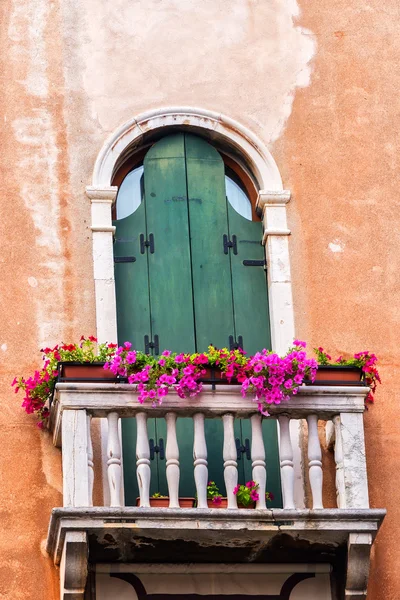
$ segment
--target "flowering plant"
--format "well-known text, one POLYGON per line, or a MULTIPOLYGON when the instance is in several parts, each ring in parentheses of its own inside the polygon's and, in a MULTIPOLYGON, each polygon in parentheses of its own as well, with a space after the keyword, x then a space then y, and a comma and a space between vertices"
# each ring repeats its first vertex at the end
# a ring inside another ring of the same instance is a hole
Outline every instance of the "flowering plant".
POLYGON ((222 500, 222 496, 219 491, 219 489, 214 481, 209 481, 207 487, 207 499, 213 500, 212 501, 212 503, 216 505, 220 505, 222 500))
MULTIPOLYGON (((259 499, 259 484, 252 480, 251 480, 244 485, 239 484, 234 488, 233 492, 237 497, 238 504, 240 504, 246 507, 258 501, 259 499)), ((271 501, 275 498, 271 492, 266 492, 266 501, 271 501)))
POLYGON ((22 389, 25 394, 22 404, 22 406, 28 414, 36 413, 39 419, 38 426, 42 429, 49 414, 47 403, 51 397, 57 380, 58 372, 57 366, 59 361, 78 362, 104 362, 110 359, 111 355, 115 352, 116 344, 96 344, 97 340, 93 335, 86 338, 83 335, 80 340, 80 344, 63 344, 57 345, 53 348, 47 347, 41 350, 44 363, 41 369, 34 372, 33 376, 26 379, 22 377, 13 379, 12 386, 15 386, 15 393, 22 389))
POLYGON ((163 399, 173 386, 181 398, 198 396, 202 389, 202 379, 206 374, 205 366, 218 366, 229 382, 234 378, 242 384, 242 395, 253 394, 259 410, 263 415, 268 416, 267 405, 277 404, 296 394, 306 375, 314 381, 317 364, 314 359, 307 359, 305 349, 306 343, 295 339, 294 345, 283 358, 270 351, 264 350, 251 357, 247 358, 242 350, 219 349, 209 346, 208 351, 203 353, 187 354, 176 354, 166 349, 159 357, 153 357, 131 349, 131 343, 127 342, 118 348, 105 367, 110 369, 114 374, 127 377, 130 384, 136 384, 139 395, 138 399, 141 404, 150 399, 153 405, 161 404, 163 399))
POLYGON ((157 492, 155 493, 151 496, 151 498, 156 499, 164 499, 169 497, 161 494, 162 493, 157 492))
POLYGON ((346 359, 341 356, 334 360, 332 358, 322 347, 313 348, 318 360, 318 364, 324 366, 330 365, 349 366, 360 368, 365 375, 365 382, 370 387, 370 391, 366 399, 367 402, 373 402, 377 384, 381 382, 380 376, 376 366, 378 359, 376 355, 368 351, 364 351, 354 354, 353 357, 346 359))

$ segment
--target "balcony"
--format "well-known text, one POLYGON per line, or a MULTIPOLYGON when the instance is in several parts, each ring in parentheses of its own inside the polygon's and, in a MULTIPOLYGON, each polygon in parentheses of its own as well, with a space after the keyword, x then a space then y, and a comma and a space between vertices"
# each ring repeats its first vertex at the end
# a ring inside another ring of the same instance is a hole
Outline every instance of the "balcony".
POLYGON ((283 509, 269 509, 265 506, 264 493, 268 479, 260 416, 252 399, 243 399, 237 386, 219 386, 216 391, 207 386, 198 398, 183 400, 170 393, 159 408, 140 405, 131 386, 122 384, 58 384, 51 412, 50 427, 55 445, 62 448, 63 476, 63 508, 53 508, 46 547, 56 564, 61 566, 61 598, 83 598, 88 562, 209 562, 248 562, 329 562, 338 573, 346 573, 346 599, 366 598, 370 548, 385 514, 385 510, 369 508, 363 424, 365 387, 302 387, 296 397, 278 406, 271 407, 271 418, 278 420, 283 509), (150 456, 147 423, 149 417, 165 418, 167 427, 166 470, 170 502, 169 508, 149 508, 150 456), (260 497, 255 510, 238 509, 233 491, 238 479, 234 420, 248 417, 251 422, 251 454, 253 477, 260 485, 260 497), (207 507, 207 450, 204 431, 205 419, 222 419, 224 436, 223 445, 224 476, 228 501, 228 509, 211 509, 207 507), (193 468, 197 494, 197 508, 179 509, 179 449, 176 432, 176 420, 180 417, 192 418, 194 423, 193 468), (122 496, 122 455, 119 430, 119 418, 134 417, 137 423, 136 468, 140 494, 140 507, 124 507, 122 496), (91 418, 106 418, 108 422, 107 465, 110 506, 93 506, 94 469, 91 436, 91 418), (308 465, 303 469, 304 486, 310 486, 312 502, 306 509, 295 497, 295 465, 290 422, 304 419, 307 424, 303 439, 308 465), (337 508, 324 509, 322 454, 319 435, 318 421, 324 421, 328 444, 335 449, 337 508))

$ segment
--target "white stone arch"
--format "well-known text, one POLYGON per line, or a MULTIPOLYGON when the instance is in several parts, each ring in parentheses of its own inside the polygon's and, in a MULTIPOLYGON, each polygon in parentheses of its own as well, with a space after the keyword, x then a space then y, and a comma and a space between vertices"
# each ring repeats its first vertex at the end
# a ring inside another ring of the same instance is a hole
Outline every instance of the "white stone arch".
POLYGON ((279 191, 283 189, 279 170, 270 152, 258 137, 250 130, 238 122, 222 114, 197 108, 183 107, 174 107, 160 109, 144 112, 125 123, 113 132, 105 142, 97 157, 92 176, 92 186, 110 186, 118 159, 126 153, 127 148, 135 148, 141 145, 145 137, 151 132, 159 131, 166 128, 185 128, 202 132, 205 137, 211 140, 218 140, 237 150, 239 154, 246 158, 258 183, 260 191, 264 189, 279 191))
MULTIPOLYGON (((86 193, 91 201, 95 295, 97 336, 100 342, 117 342, 116 302, 114 278, 112 208, 118 189, 111 184, 116 169, 130 154, 153 137, 174 129, 187 130, 200 135, 217 146, 221 145, 240 157, 252 175, 258 189, 257 205, 262 210, 264 231, 263 237, 267 267, 272 349, 283 355, 291 345, 295 335, 288 238, 290 232, 287 227, 286 206, 290 198, 290 192, 284 189, 278 167, 268 149, 254 133, 240 123, 221 114, 197 108, 183 107, 173 107, 154 110, 142 113, 119 127, 106 140, 97 157, 94 167, 91 186, 86 187, 86 193)), ((300 425, 298 421, 292 421, 291 425, 294 456, 296 507, 304 507, 304 491, 302 482, 300 425)), ((103 483, 107 480, 105 468, 106 462, 106 451, 104 447, 104 461, 103 483)), ((104 485, 105 502, 108 498, 108 487, 104 485)), ((257 299, 253 299, 253 308, 257 311, 257 299)), ((102 446, 106 439, 106 433, 102 431, 102 446)))
POLYGON ((251 173, 259 190, 258 203, 263 212, 264 234, 267 261, 272 347, 278 352, 284 352, 293 341, 294 331, 288 245, 287 235, 286 205, 291 194, 284 190, 279 170, 270 152, 259 138, 251 131, 240 123, 222 114, 197 108, 183 107, 173 107, 154 110, 142 113, 117 128, 105 142, 99 153, 93 170, 92 185, 85 189, 92 203, 92 219, 94 274, 96 297, 96 321, 98 338, 102 341, 117 341, 115 290, 113 268, 111 207, 118 189, 110 185, 117 167, 128 154, 138 148, 148 139, 169 129, 186 129, 198 133, 213 143, 221 145, 240 156, 251 173))

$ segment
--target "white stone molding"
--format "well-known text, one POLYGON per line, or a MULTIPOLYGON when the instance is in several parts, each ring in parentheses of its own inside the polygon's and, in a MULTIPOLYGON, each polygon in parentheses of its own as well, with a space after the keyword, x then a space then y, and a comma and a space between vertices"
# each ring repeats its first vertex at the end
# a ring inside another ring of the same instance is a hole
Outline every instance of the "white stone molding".
POLYGON ((112 225, 111 209, 116 197, 119 188, 110 186, 90 186, 86 187, 86 193, 91 202, 91 223, 93 250, 93 261, 95 292, 97 336, 100 342, 117 342, 116 306, 113 253, 113 234, 115 229, 112 225))
POLYGON ((282 182, 278 168, 271 154, 263 142, 251 131, 240 123, 220 113, 196 107, 175 106, 156 109, 142 113, 125 123, 112 133, 106 141, 98 155, 93 171, 92 184, 95 188, 110 185, 116 165, 120 157, 128 147, 136 148, 140 145, 147 134, 153 131, 175 127, 184 127, 193 131, 200 131, 212 140, 217 140, 233 148, 242 155, 247 158, 257 179, 260 189, 282 191, 282 182))
POLYGON ((261 209, 263 213, 266 206, 284 207, 290 201, 291 195, 290 190, 286 190, 282 189, 277 191, 260 190, 258 194, 257 204, 257 208, 261 209))
POLYGON ((65 535, 62 552, 60 567, 60 600, 84 600, 86 582, 88 571, 88 552, 87 531, 67 531, 65 535))

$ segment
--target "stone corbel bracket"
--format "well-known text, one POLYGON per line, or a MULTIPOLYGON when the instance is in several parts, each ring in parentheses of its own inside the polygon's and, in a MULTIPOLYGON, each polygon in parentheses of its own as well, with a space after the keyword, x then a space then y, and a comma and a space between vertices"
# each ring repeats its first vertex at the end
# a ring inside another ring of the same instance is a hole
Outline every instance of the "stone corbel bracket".
POLYGON ((85 590, 88 571, 88 550, 87 533, 84 531, 68 531, 65 535, 60 567, 60 600, 84 600, 85 590))
POLYGON ((367 596, 367 588, 370 564, 370 554, 373 540, 371 533, 350 533, 348 539, 348 550, 347 571, 345 595, 345 600, 366 600, 367 596))

